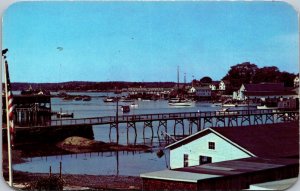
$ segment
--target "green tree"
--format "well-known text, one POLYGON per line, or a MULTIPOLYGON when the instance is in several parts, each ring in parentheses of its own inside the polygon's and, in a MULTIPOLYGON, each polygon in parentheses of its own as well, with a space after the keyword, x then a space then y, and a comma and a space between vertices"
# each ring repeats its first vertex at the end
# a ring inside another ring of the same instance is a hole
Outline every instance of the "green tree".
POLYGON ((229 83, 231 87, 230 88, 234 90, 234 89, 238 89, 242 84, 249 83, 253 81, 253 78, 258 68, 256 64, 252 64, 249 62, 246 62, 232 66, 226 75, 222 80, 227 80, 229 83))
POLYGON ((200 79, 201 84, 202 83, 207 84, 212 82, 212 79, 210 77, 206 76, 200 79))
POLYGON ((253 83, 257 83, 266 82, 275 83, 280 82, 280 78, 279 80, 281 74, 279 70, 276 66, 265 66, 267 67, 260 68, 257 70, 255 74, 253 79, 253 83))

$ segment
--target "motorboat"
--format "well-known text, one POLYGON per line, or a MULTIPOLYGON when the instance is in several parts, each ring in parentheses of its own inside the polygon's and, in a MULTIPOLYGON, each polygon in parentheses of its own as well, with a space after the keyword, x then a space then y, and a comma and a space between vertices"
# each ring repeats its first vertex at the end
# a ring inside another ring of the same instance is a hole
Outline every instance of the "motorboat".
POLYGON ((130 97, 120 97, 122 98, 118 101, 123 102, 134 102, 134 100, 129 98, 130 97))
POLYGON ((238 111, 233 111, 228 109, 230 108, 222 108, 221 110, 217 111, 216 110, 216 115, 220 116, 220 115, 224 116, 225 115, 233 115, 238 114, 238 111))
POLYGON ((169 103, 170 106, 191 106, 195 103, 191 100, 178 98, 173 98, 171 99, 170 99, 168 103, 169 103))
POLYGON ((106 97, 102 100, 105 102, 114 102, 115 100, 115 98, 113 97, 106 97))
POLYGON ((271 107, 264 105, 260 106, 257 106, 258 111, 259 110, 266 109, 275 110, 273 109, 278 109, 278 107, 271 107))
POLYGON ((84 101, 91 101, 91 97, 89 96, 85 96, 81 99, 84 101))
POLYGON ((57 118, 73 118, 74 117, 74 113, 67 113, 63 112, 59 112, 55 115, 57 115, 57 118))
POLYGON ((133 103, 129 106, 132 108, 137 108, 138 106, 138 104, 134 103, 133 103))

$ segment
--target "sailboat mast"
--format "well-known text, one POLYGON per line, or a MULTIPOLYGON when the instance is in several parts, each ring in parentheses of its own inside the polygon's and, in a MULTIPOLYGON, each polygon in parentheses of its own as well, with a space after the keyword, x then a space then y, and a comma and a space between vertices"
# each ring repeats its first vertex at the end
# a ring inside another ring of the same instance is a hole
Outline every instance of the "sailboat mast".
POLYGON ((179 90, 179 66, 177 66, 177 90, 179 90))

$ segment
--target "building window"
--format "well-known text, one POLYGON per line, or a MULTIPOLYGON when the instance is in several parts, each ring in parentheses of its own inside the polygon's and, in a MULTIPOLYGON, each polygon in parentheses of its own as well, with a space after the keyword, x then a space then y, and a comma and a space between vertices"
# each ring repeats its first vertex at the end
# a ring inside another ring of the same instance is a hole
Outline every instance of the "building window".
POLYGON ((212 150, 215 150, 215 142, 208 142, 208 148, 212 150))
POLYGON ((188 154, 184 154, 184 167, 188 167, 188 154))
POLYGON ((205 156, 201 156, 200 154, 199 159, 199 165, 205 164, 212 163, 212 157, 205 156))

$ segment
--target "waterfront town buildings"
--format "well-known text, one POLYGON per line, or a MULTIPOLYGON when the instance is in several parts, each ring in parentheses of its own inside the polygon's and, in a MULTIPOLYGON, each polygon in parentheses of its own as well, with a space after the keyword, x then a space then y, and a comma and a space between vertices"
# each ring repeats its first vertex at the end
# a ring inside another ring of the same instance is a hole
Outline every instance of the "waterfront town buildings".
POLYGON ((292 91, 290 88, 286 88, 283 83, 262 83, 258 84, 242 84, 242 85, 238 91, 234 92, 233 93, 233 99, 236 100, 258 99, 259 99, 263 100, 267 98, 288 98, 292 97, 293 98, 297 98, 297 92, 292 91))
POLYGON ((299 163, 298 159, 299 155, 299 124, 295 121, 294 123, 272 124, 243 127, 234 128, 230 127, 214 128, 205 129, 172 144, 166 147, 170 152, 170 169, 154 172, 141 174, 143 181, 143 188, 146 190, 172 190, 176 189, 193 190, 216 190, 249 189, 251 185, 253 189, 258 188, 254 184, 280 180, 285 182, 285 178, 289 182, 298 176, 299 167, 299 163))

